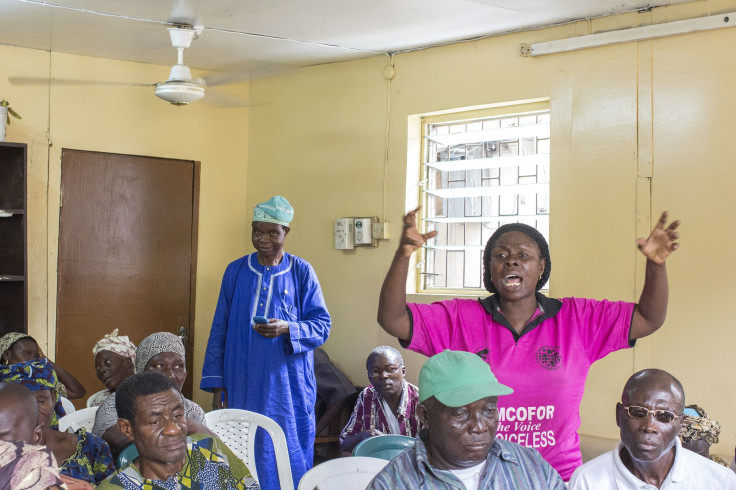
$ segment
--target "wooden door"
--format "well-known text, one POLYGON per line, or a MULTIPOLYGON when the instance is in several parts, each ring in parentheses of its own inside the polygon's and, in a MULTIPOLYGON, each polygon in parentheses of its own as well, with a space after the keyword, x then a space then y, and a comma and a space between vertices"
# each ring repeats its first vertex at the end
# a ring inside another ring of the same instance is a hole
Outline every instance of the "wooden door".
MULTIPOLYGON (((178 334, 183 326, 186 335, 188 377, 184 388, 185 396, 192 398, 192 356, 199 172, 198 162, 63 149, 61 165, 62 199, 60 215, 58 278, 56 360, 85 386, 88 396, 105 388, 95 375, 92 349, 97 340, 118 327, 120 335, 128 335, 136 345, 151 332, 166 331, 178 334)), ((86 399, 76 400, 75 406, 84 406, 86 399)))

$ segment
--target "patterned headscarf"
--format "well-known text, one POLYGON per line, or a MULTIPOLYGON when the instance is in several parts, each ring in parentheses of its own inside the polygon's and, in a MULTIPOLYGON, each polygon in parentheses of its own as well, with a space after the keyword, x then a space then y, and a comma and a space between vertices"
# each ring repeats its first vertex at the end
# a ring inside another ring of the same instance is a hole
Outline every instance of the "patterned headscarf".
POLYGON ((146 337, 139 345, 136 351, 136 373, 144 372, 145 367, 152 357, 159 354, 167 352, 172 352, 180 355, 185 360, 185 351, 184 346, 180 338, 174 334, 169 332, 157 332, 146 337))
POLYGON ((110 351, 127 358, 135 365, 136 353, 136 346, 129 340, 128 336, 118 336, 118 329, 116 329, 109 334, 105 335, 102 339, 97 342, 93 348, 93 355, 96 356, 101 351, 110 351))
POLYGON ((704 439, 711 445, 719 442, 719 434, 721 429, 719 423, 710 419, 704 409, 695 404, 684 407, 692 409, 700 415, 699 417, 684 414, 682 417, 682 427, 680 432, 680 436, 683 442, 690 442, 704 439))
MULTIPOLYGON (((0 357, 14 344, 18 341, 24 338, 30 338, 35 341, 31 336, 25 333, 17 332, 10 332, 0 338, 0 357)), ((1 363, 5 361, 0 360, 1 363)))
POLYGON ((0 382, 14 382, 19 383, 34 391, 47 390, 51 390, 52 395, 52 399, 55 404, 50 426, 53 428, 58 428, 58 419, 66 415, 56 388, 58 381, 57 375, 49 360, 45 358, 8 365, 4 365, 0 366, 0 382))

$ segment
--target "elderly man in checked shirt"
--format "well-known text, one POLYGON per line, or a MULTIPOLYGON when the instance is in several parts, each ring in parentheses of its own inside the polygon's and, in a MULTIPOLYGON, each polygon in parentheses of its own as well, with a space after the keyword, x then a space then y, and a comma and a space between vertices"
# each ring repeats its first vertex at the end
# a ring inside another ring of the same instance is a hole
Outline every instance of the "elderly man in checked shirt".
POLYGON ((419 375, 419 406, 417 410, 424 426, 413 448, 402 453, 389 463, 369 484, 367 490, 426 489, 492 490, 523 489, 528 490, 545 489, 564 490, 565 486, 560 476, 541 456, 537 450, 494 437, 498 425, 497 396, 513 393, 512 389, 498 382, 487 363, 473 353, 445 350, 426 361, 419 375))

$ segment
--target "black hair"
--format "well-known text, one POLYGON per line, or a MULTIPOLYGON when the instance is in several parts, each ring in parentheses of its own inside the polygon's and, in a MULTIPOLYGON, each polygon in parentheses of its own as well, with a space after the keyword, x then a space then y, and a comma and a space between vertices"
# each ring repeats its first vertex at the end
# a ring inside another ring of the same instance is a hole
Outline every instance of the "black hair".
POLYGON ((497 291, 491 280, 490 262, 492 257, 492 250, 495 243, 505 232, 518 231, 527 235, 535 241, 538 246, 540 253, 540 259, 545 259, 545 268, 536 286, 536 290, 539 291, 549 279, 551 270, 551 261, 548 243, 542 234, 536 229, 529 225, 521 223, 511 223, 500 226, 491 236, 485 247, 483 258, 483 281, 485 289, 494 295, 497 291))
POLYGON ((133 423, 136 415, 136 399, 141 396, 147 396, 167 391, 173 388, 178 394, 178 391, 172 380, 162 374, 157 372, 148 371, 136 374, 126 379, 116 388, 115 395, 116 399, 115 402, 118 418, 127 420, 133 423))

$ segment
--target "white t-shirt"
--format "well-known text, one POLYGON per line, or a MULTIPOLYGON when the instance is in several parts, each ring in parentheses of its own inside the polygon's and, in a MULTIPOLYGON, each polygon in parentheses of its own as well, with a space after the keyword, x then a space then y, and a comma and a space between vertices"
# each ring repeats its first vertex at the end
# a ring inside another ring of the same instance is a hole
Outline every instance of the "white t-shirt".
MULTIPOLYGON (((736 474, 729 469, 691 451, 682 448, 679 438, 675 438, 675 460, 669 473, 659 490, 693 489, 736 490, 736 474)), ((620 458, 620 454, 623 444, 619 442, 616 449, 597 457, 575 470, 568 485, 568 490, 593 490, 606 489, 629 490, 657 490, 655 486, 645 483, 633 475, 626 467, 620 458)))
POLYGON ((447 470, 462 481, 467 490, 478 490, 479 488, 481 474, 486 462, 485 460, 479 464, 471 467, 457 470, 447 470))

